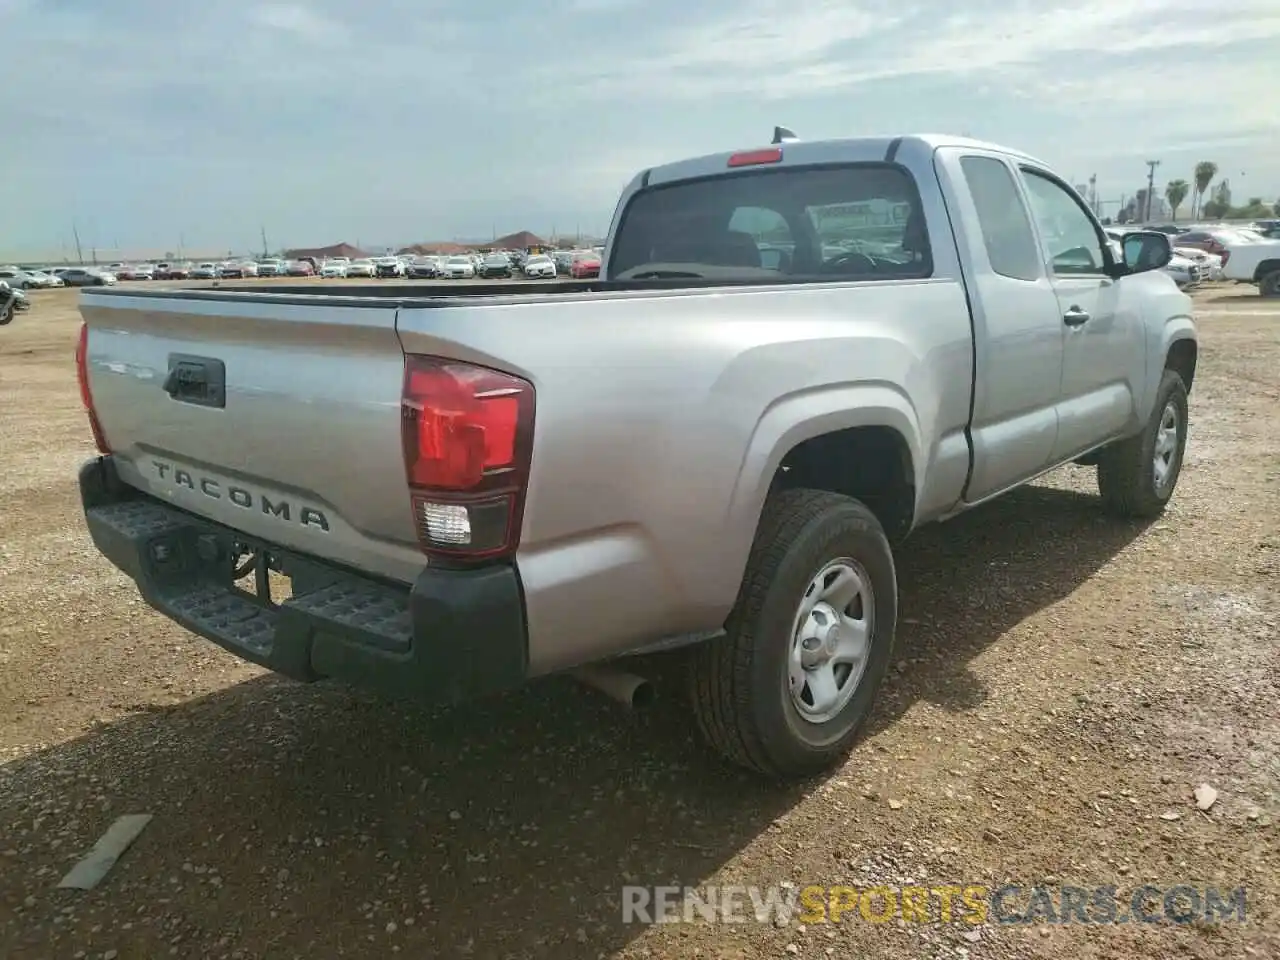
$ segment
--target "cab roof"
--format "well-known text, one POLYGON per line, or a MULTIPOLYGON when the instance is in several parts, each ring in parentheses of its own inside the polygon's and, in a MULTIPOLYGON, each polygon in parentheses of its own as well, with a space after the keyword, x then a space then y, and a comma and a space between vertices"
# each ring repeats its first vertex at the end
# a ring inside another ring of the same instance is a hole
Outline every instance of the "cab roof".
POLYGON ((730 171, 729 159, 737 154, 759 150, 781 150, 782 161, 770 167, 819 163, 870 162, 893 160, 926 162, 939 147, 957 147, 996 152, 1044 167, 1043 161, 1026 153, 998 144, 950 134, 920 133, 897 136, 875 136, 807 141, 799 139, 773 144, 759 144, 732 151, 710 154, 653 167, 641 176, 644 185, 652 185, 724 173, 730 171))

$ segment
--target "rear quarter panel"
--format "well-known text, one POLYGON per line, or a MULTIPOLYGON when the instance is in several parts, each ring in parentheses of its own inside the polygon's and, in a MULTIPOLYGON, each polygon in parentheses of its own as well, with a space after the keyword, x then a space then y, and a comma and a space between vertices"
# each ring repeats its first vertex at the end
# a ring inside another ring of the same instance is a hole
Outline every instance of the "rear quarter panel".
POLYGON ((955 501, 968 466, 963 430, 968 417, 972 347, 967 305, 958 280, 920 281, 610 294, 455 308, 401 309, 399 329, 405 352, 449 355, 508 370, 532 380, 536 390, 535 450, 518 560, 529 616, 531 669, 541 673, 627 651, 660 638, 717 629, 733 605, 768 485, 785 452, 808 436, 859 424, 891 424, 902 431, 913 451, 917 501, 955 501))

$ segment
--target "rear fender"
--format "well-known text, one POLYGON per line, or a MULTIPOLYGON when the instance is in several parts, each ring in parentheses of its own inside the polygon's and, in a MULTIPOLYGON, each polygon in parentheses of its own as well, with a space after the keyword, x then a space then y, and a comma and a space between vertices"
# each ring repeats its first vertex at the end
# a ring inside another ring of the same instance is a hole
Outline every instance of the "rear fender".
POLYGON ((918 501, 927 459, 922 452, 919 419, 912 404, 900 387, 883 382, 842 385, 793 393, 778 400, 765 411, 752 434, 733 492, 725 527, 727 543, 726 573, 734 583, 740 583, 763 508, 775 475, 787 454, 803 441, 846 428, 876 426, 892 428, 904 437, 911 457, 914 487, 918 501))

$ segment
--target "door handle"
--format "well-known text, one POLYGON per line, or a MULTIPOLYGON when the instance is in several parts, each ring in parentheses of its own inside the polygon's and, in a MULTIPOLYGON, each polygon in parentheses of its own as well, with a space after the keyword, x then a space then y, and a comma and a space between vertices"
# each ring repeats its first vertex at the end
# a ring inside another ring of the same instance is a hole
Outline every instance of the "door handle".
POLYGON ((1090 319, 1090 314, 1079 307, 1073 305, 1063 314, 1063 320, 1068 326, 1077 327, 1087 323, 1090 319))

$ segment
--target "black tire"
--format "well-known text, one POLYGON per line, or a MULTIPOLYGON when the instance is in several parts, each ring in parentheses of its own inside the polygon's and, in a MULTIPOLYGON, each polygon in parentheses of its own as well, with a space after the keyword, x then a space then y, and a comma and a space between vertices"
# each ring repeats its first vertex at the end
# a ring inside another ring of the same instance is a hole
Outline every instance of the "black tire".
POLYGON ((1280 297, 1280 269, 1269 271, 1259 279, 1259 291, 1261 296, 1268 298, 1275 298, 1280 297))
POLYGON ((1141 433, 1104 449, 1099 458, 1097 472, 1098 484, 1104 508, 1108 513, 1125 518, 1152 518, 1161 515, 1171 498, 1179 477, 1186 444, 1188 424, 1188 402, 1186 388, 1180 376, 1174 370, 1164 369, 1152 413, 1141 433), (1176 444, 1169 461, 1169 470, 1165 484, 1157 483, 1155 468, 1156 442, 1166 417, 1166 411, 1171 408, 1176 414, 1176 444))
POLYGON ((875 694, 891 659, 897 612, 896 570, 889 542, 877 518, 859 501, 825 491, 794 489, 772 494, 765 506, 735 607, 728 618, 725 636, 692 649, 688 672, 693 709, 704 739, 731 762, 774 778, 803 777, 831 767, 848 752, 872 707, 875 694), (798 607, 810 582, 837 557, 853 559, 866 574, 872 591, 872 626, 865 668, 850 700, 829 720, 817 724, 800 716, 787 684, 787 666, 798 607))
POLYGON ((9 302, 0 308, 0 326, 5 326, 12 322, 16 314, 16 302, 11 299, 9 302))

